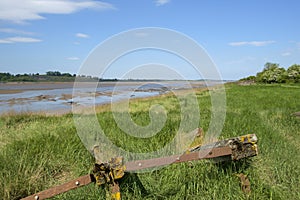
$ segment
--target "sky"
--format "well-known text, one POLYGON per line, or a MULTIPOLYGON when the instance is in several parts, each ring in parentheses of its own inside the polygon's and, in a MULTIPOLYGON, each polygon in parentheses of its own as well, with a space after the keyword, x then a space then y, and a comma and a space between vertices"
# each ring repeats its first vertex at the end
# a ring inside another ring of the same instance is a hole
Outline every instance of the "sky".
MULTIPOLYGON (((109 0, 105 1, 87 0, 0 0, 0 72, 9 72, 14 74, 23 73, 38 73, 42 74, 48 71, 56 71, 72 73, 78 73, 84 62, 95 48, 100 44, 115 35, 128 30, 147 27, 156 27, 175 31, 190 38, 199 44, 207 53, 215 65, 223 80, 234 80, 253 75, 262 70, 266 62, 278 63, 283 67, 287 68, 295 63, 300 64, 300 0, 294 0, 144 0, 129 0, 125 1, 109 0)), ((104 77, 111 78, 119 78, 127 72, 129 64, 142 65, 144 70, 151 62, 172 66, 176 71, 187 79, 198 79, 199 75, 185 61, 169 53, 164 52, 159 54, 153 50, 145 50, 145 51, 133 53, 126 58, 118 60, 115 65, 107 70, 104 77), (141 62, 132 63, 129 61, 142 58, 141 62), (162 57, 169 61, 163 62, 162 57)), ((155 66, 152 71, 158 68, 155 66)))

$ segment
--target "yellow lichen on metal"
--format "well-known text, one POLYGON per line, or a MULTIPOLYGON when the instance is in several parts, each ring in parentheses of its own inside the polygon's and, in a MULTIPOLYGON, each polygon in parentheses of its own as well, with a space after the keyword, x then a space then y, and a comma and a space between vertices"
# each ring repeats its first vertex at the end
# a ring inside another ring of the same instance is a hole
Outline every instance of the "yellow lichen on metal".
POLYGON ((107 166, 106 168, 105 164, 95 164, 94 169, 93 171, 97 186, 98 184, 99 186, 104 184, 107 183, 110 178, 109 179, 109 174, 107 174, 106 170, 107 166))
POLYGON ((257 144, 253 144, 252 149, 257 152, 258 151, 257 144))
POLYGON ((120 192, 116 192, 118 193, 112 193, 111 195, 111 199, 114 200, 121 200, 121 196, 120 192))
POLYGON ((258 154, 258 149, 257 144, 258 140, 256 135, 254 134, 247 134, 249 135, 240 136, 236 138, 232 138, 230 144, 230 146, 232 150, 232 160, 237 160, 248 157, 254 156, 258 154))
POLYGON ((239 138, 240 142, 245 143, 245 142, 253 144, 256 144, 257 143, 257 139, 255 134, 246 134, 248 135, 240 136, 239 138))
POLYGON ((106 198, 108 199, 113 200, 119 200, 121 199, 120 188, 118 183, 116 182, 112 182, 114 183, 109 184, 110 198, 106 198))
POLYGON ((96 184, 100 186, 101 185, 108 183, 111 183, 115 180, 119 179, 123 177, 125 173, 126 167, 123 163, 123 158, 121 157, 114 157, 116 158, 112 158, 108 163, 102 163, 100 164, 96 163, 94 168, 93 172, 96 182, 96 184))
POLYGON ((245 136, 241 136, 240 139, 241 142, 244 142, 245 140, 245 136))
POLYGON ((121 157, 114 157, 116 158, 112 158, 109 163, 110 163, 112 170, 114 180, 115 179, 119 179, 123 177, 125 173, 126 167, 123 163, 123 158, 121 157))
POLYGON ((188 154, 192 152, 190 150, 186 150, 184 154, 188 154))

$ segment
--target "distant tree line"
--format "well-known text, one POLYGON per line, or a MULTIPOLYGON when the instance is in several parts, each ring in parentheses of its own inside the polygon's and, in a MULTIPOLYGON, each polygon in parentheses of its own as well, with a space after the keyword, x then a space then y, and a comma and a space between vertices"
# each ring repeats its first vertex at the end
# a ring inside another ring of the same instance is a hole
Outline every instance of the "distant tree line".
POLYGON ((53 81, 74 81, 76 76, 76 74, 71 75, 70 73, 62 73, 58 71, 49 71, 45 73, 47 74, 32 73, 26 74, 28 73, 20 74, 16 74, 16 75, 9 73, 1 73, 0 71, 0 82, 26 82, 53 81))
POLYGON ((58 71, 49 71, 45 73, 47 74, 45 75, 50 76, 56 76, 69 77, 73 77, 71 76, 75 77, 77 75, 75 74, 71 75, 70 73, 62 73, 58 71))
POLYGON ((94 77, 87 75, 79 75, 67 73, 62 73, 58 71, 47 71, 45 74, 33 73, 16 74, 16 75, 7 72, 3 73, 0 72, 0 82, 74 82, 76 78, 76 81, 86 82, 95 81, 115 81, 118 79, 99 79, 98 77, 94 77))
POLYGON ((300 83, 300 65, 296 64, 290 66, 287 70, 276 63, 272 63, 268 62, 264 65, 264 70, 256 74, 256 76, 250 76, 246 78, 241 79, 241 81, 253 81, 259 83, 300 83))

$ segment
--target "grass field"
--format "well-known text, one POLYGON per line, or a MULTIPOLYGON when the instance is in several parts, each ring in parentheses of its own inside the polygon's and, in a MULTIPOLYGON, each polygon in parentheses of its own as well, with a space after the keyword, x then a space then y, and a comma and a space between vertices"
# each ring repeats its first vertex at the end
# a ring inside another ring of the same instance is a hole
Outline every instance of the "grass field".
MULTIPOLYGON (((246 160, 235 162, 214 164, 206 161, 198 161, 167 166, 159 170, 147 173, 129 174, 121 181, 121 191, 123 199, 260 199, 300 199, 300 119, 291 114, 300 110, 300 85, 261 85, 239 86, 235 84, 226 84, 227 106, 226 118, 221 137, 224 138, 252 133, 256 134, 259 139, 259 156, 246 160), (251 185, 251 195, 244 194, 241 189, 239 179, 235 174, 242 173, 248 175, 251 185)), ((21 114, 19 115, 9 115, 0 117, 0 197, 6 200, 17 199, 65 182, 81 175, 89 173, 93 166, 93 158, 77 136, 72 114, 60 116, 46 116, 30 114, 21 114)), ((150 119, 148 109, 153 103, 158 103, 164 106, 168 112, 168 116, 165 126, 157 136, 149 139, 141 139, 137 141, 121 132, 114 121, 111 112, 104 108, 99 108, 98 119, 102 127, 110 138, 117 144, 130 150, 138 150, 142 152, 158 146, 162 146, 173 137, 180 123, 180 111, 178 100, 172 96, 163 96, 130 102, 132 119, 139 125, 147 125, 150 119)), ((105 190, 91 184, 85 187, 54 197, 53 199, 105 199, 105 190)), ((210 98, 207 91, 197 92, 201 115, 201 121, 199 125, 206 131, 209 125, 210 115, 210 98)))

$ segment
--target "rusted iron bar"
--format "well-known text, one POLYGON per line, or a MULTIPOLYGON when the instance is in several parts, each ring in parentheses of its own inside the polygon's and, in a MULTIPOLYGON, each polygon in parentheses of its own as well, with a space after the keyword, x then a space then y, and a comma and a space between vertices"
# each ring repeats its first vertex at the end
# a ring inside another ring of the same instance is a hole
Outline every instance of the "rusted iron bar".
POLYGON ((144 160, 140 160, 128 162, 125 164, 126 168, 126 171, 130 172, 131 171, 135 171, 145 169, 162 166, 170 164, 191 161, 204 159, 213 158, 224 156, 229 156, 233 153, 232 152, 231 148, 227 147, 218 147, 220 148, 215 148, 202 150, 193 152, 186 153, 181 155, 172 155, 172 156, 156 158, 144 160))
POLYGON ((40 200, 49 198, 57 195, 79 187, 87 185, 94 181, 94 179, 93 175, 89 174, 77 178, 73 180, 63 184, 43 191, 21 199, 22 200, 40 200))

